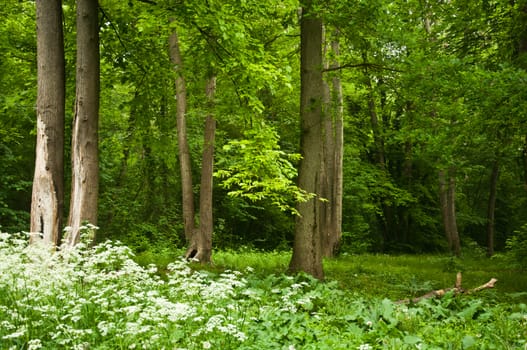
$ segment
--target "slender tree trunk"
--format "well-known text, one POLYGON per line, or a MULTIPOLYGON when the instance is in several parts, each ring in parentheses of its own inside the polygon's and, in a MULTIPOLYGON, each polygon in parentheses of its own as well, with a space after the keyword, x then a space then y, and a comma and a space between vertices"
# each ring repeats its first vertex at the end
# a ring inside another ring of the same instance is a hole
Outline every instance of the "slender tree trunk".
POLYGON ((98 180, 99 176, 98 159, 98 123, 100 74, 99 51, 98 4, 97 0, 77 0, 77 50, 76 93, 75 112, 72 130, 72 181, 69 220, 70 231, 67 235, 67 244, 72 246, 79 242, 80 238, 79 228, 86 222, 97 225, 98 180))
POLYGON ((453 253, 459 257, 461 254, 461 250, 460 239, 458 230, 457 225, 457 221, 455 201, 456 195, 456 179, 455 174, 452 169, 449 175, 448 200, 448 220, 450 221, 450 225, 452 242, 453 253))
MULTIPOLYGON (((339 76, 335 74, 331 79, 331 90, 328 83, 324 82, 325 91, 324 96, 326 109, 324 115, 324 133, 325 137, 323 157, 323 164, 321 172, 322 179, 321 182, 324 188, 320 190, 320 195, 328 201, 321 202, 322 253, 324 257, 330 257, 334 256, 338 249, 342 234, 341 228, 342 220, 342 196, 343 180, 342 173, 343 151, 343 105, 342 88, 339 76)), ((335 39, 331 43, 331 49, 335 57, 339 56, 339 51, 338 32, 335 39)), ((333 68, 338 66, 338 60, 335 58, 329 66, 333 68)))
POLYGON ((448 244, 448 248, 451 253, 453 250, 453 242, 451 234, 452 230, 450 226, 451 222, 448 218, 448 188, 446 180, 446 174, 444 170, 439 170, 439 191, 441 211, 442 216, 445 235, 448 244))
POLYGON ((209 114, 207 116, 205 123, 204 142, 203 149, 201 179, 200 194, 200 212, 199 230, 196 231, 187 250, 186 257, 196 259, 203 263, 208 263, 211 261, 212 245, 213 221, 213 177, 214 149, 216 122, 212 113, 213 104, 216 82, 216 78, 212 77, 207 84, 206 92, 208 103, 209 114))
POLYGON ((488 205, 487 218, 487 255, 490 257, 494 255, 494 249, 495 227, 495 213, 497 193, 497 189, 499 173, 499 161, 494 161, 490 178, 490 184, 488 205))
MULTIPOLYGON (((299 165, 298 186, 310 193, 316 193, 319 188, 320 174, 322 155, 322 116, 323 90, 322 67, 323 63, 322 56, 322 20, 312 11, 312 0, 304 1, 304 6, 301 21, 301 99, 300 103, 301 135, 301 152, 303 157, 299 165)), ((295 226, 295 234, 292 258, 288 269, 292 272, 303 271, 319 279, 324 279, 322 260, 320 224, 319 226, 320 210, 319 199, 315 198, 298 204, 298 210, 300 214, 296 219, 295 226)))
POLYGON ((178 36, 175 28, 169 40, 170 58, 174 66, 176 74, 175 84, 177 105, 176 116, 178 140, 178 148, 182 187, 182 203, 184 231, 187 242, 190 243, 195 231, 195 213, 192 174, 191 159, 187 136, 186 117, 187 102, 186 85, 183 70, 183 60, 180 52, 178 36))
POLYGON ((62 22, 62 0, 36 0, 37 41, 37 75, 37 132, 35 170, 33 184, 31 210, 31 243, 38 241, 37 237, 41 235, 44 243, 55 246, 59 244, 63 217, 64 195, 64 129, 65 107, 65 73, 64 48, 62 22))
MULTIPOLYGON (((336 75, 332 78, 333 92, 334 114, 335 149, 334 158, 334 173, 333 196, 334 203, 333 207, 332 218, 334 238, 333 250, 335 251, 340 243, 342 236, 342 219, 343 197, 343 167, 344 145, 344 129, 343 124, 344 108, 342 86, 340 77, 336 75)), ((340 53, 340 49, 337 32, 337 37, 332 43, 332 47, 335 57, 339 57, 340 53)), ((337 66, 339 63, 336 59, 333 66, 337 66)))
POLYGON ((455 175, 453 169, 447 173, 445 170, 439 170, 439 180, 440 202, 445 234, 448 244, 449 251, 455 255, 460 257, 461 249, 459 235, 457 227, 456 211, 455 206, 456 184, 455 175))

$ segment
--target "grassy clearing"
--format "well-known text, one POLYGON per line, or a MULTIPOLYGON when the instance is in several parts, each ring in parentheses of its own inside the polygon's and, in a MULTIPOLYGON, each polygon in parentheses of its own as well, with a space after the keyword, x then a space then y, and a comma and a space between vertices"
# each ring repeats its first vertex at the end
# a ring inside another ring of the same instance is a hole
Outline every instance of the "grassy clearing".
MULTIPOLYGON (((134 261, 130 249, 108 241, 93 247, 82 244, 72 250, 64 250, 53 254, 45 248, 27 245, 25 240, 0 233, 0 349, 79 349, 259 349, 362 349, 524 349, 527 342, 527 304, 498 302, 492 298, 446 296, 441 299, 406 305, 392 302, 390 296, 405 295, 413 288, 415 293, 431 276, 431 283, 442 283, 442 276, 450 282, 450 273, 431 270, 427 266, 438 266, 444 257, 428 257, 420 262, 417 257, 396 257, 368 255, 344 257, 326 262, 328 282, 322 283, 303 275, 292 277, 277 272, 285 271, 290 256, 284 253, 234 252, 218 252, 213 267, 194 266, 177 259, 164 266, 161 274, 155 265, 141 266, 134 261)), ((146 263, 148 257, 167 261, 168 253, 160 257, 154 254, 135 257, 146 263)))
MULTIPOLYGON (((463 272, 463 287, 468 289, 476 287, 488 281, 492 278, 497 278, 498 282, 495 289, 481 292, 485 296, 499 297, 503 301, 520 302, 527 302, 527 274, 521 271, 510 268, 500 257, 489 259, 480 254, 474 254, 461 258, 455 258, 445 255, 398 255, 363 254, 359 255, 346 255, 333 259, 329 259, 324 262, 327 281, 336 281, 340 288, 373 297, 387 298, 397 300, 418 296, 431 290, 454 286, 457 271, 463 272)), ((248 267, 253 267, 257 273, 263 276, 271 274, 279 274, 286 271, 291 256, 290 252, 260 252, 252 250, 242 250, 238 251, 220 251, 215 253, 213 270, 229 269, 238 270, 243 270, 248 267)))

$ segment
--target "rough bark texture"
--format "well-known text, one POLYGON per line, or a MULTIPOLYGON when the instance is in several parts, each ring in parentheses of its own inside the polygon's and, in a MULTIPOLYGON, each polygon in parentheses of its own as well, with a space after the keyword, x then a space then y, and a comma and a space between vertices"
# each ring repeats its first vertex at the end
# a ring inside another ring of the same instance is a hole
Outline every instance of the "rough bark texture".
POLYGON ((64 195, 64 127, 65 105, 65 71, 61 0, 37 0, 36 5, 37 43, 37 134, 35 168, 32 193, 30 239, 31 243, 38 241, 41 236, 44 243, 55 246, 59 244, 63 217, 64 195))
MULTIPOLYGON (((322 105, 323 101, 322 56, 322 20, 310 12, 312 1, 305 1, 301 21, 301 100, 300 104, 301 134, 301 153, 303 157, 299 167, 298 186, 310 193, 316 193, 319 187, 319 175, 322 157, 322 105)), ((322 262, 321 239, 319 220, 320 201, 316 198, 305 202, 298 204, 298 210, 300 214, 296 219, 293 253, 289 268, 291 272, 303 271, 322 280, 324 276, 322 262)))
POLYGON ((191 163, 190 153, 187 136, 186 117, 187 102, 186 85, 183 70, 183 62, 179 46, 178 36, 175 29, 169 39, 169 51, 171 62, 173 63, 176 74, 175 84, 177 105, 176 115, 178 142, 178 150, 182 187, 182 203, 184 231, 186 239, 190 243, 195 231, 195 213, 193 187, 191 163))
POLYGON ((496 160, 493 164, 490 179, 489 198, 488 202, 487 219, 487 254, 489 257, 494 255, 495 221, 495 213, 497 193, 497 189, 499 173, 499 162, 496 160))
POLYGON ((196 259, 203 263, 208 263, 211 261, 212 245, 213 221, 213 177, 214 149, 216 122, 211 112, 216 84, 216 80, 214 76, 208 82, 206 92, 207 96, 209 113, 205 122, 204 143, 203 150, 201 175, 200 198, 200 217, 199 228, 192 237, 191 242, 187 250, 186 257, 196 259))
POLYGON ((98 158, 98 126, 100 74, 99 50, 98 15, 98 0, 78 0, 77 5, 77 29, 76 92, 75 112, 72 130, 72 177, 71 198, 69 218, 69 225, 72 229, 67 235, 67 244, 72 246, 79 242, 80 238, 79 228, 85 222, 97 225, 98 181, 99 177, 98 158))

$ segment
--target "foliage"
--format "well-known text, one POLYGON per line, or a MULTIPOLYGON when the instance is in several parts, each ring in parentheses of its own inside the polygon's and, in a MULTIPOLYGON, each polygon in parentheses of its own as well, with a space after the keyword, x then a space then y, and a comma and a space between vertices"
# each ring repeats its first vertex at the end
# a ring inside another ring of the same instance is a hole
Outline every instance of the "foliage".
MULTIPOLYGON (((462 241, 485 246, 490 169, 496 160, 500 165, 495 221, 497 250, 526 243, 521 231, 527 206, 525 187, 527 85, 525 53, 520 52, 526 25, 522 2, 495 1, 478 2, 364 1, 352 3, 334 0, 314 3, 325 23, 327 46, 332 39, 340 41, 339 61, 343 69, 325 72, 327 82, 338 76, 343 86, 345 135, 344 170, 343 253, 372 252, 441 252, 446 248, 439 207, 437 169, 456 166, 458 225, 462 241), (380 165, 376 156, 384 150, 385 164, 380 165), (372 125, 372 112, 376 112, 378 126, 372 125)), ((181 220, 181 185, 179 177, 175 128, 174 71, 168 56, 168 37, 175 28, 180 38, 188 96, 187 117, 193 174, 199 174, 204 117, 212 112, 218 121, 216 152, 217 182, 214 189, 215 246, 233 248, 244 245, 270 250, 289 246, 293 232, 295 203, 310 196, 295 186, 299 133, 299 39, 298 2, 277 0, 116 1, 100 0, 101 81, 100 141, 100 239, 120 239, 136 252, 146 255, 184 244, 181 220), (218 77, 213 109, 207 104, 203 86, 212 73, 218 77)), ((0 225, 5 231, 27 230, 34 162, 34 136, 36 85, 34 2, 7 0, 0 9, 0 139, 0 225)), ((67 82, 66 126, 69 130, 73 106, 75 47, 75 1, 67 0, 63 2, 67 82)), ((66 186, 69 185, 69 162, 65 162, 66 186)), ((326 49, 329 63, 337 57, 326 49)))
POLYGON ((511 237, 507 239, 506 243, 507 253, 510 257, 511 262, 518 265, 522 270, 527 270, 527 224, 525 224, 519 230, 515 231, 511 237))
POLYGON ((245 140, 232 140, 222 148, 226 155, 218 163, 219 170, 215 171, 215 176, 221 180, 221 186, 229 190, 228 195, 235 197, 242 197, 254 202, 268 200, 280 210, 298 214, 294 207, 295 203, 313 198, 313 194, 308 193, 296 186, 294 180, 297 175, 296 169, 291 162, 300 160, 300 154, 288 154, 281 150, 279 144, 279 137, 275 130, 262 124, 259 128, 251 129, 245 132, 245 140))
POLYGON ((396 304, 388 299, 374 298, 338 288, 337 283, 322 283, 303 275, 294 277, 274 274, 263 277, 248 267, 244 272, 229 270, 214 272, 193 270, 186 262, 178 260, 169 264, 165 279, 159 277, 155 266, 140 267, 132 259, 131 251, 121 244, 106 242, 90 248, 83 243, 71 250, 62 250, 54 253, 43 247, 27 245, 26 240, 6 234, 0 234, 0 336, 3 348, 47 349, 51 348, 94 349, 167 348, 193 349, 210 348, 235 349, 337 349, 416 348, 427 349, 448 347, 454 344, 463 344, 465 348, 524 348, 527 337, 527 307, 523 304, 493 304, 478 298, 457 298, 452 295, 411 305, 396 304))

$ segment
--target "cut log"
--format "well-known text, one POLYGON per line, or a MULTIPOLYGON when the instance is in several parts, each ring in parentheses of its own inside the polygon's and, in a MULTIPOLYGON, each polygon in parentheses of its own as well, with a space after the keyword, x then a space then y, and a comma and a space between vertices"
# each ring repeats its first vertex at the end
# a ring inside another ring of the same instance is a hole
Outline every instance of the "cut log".
POLYGON ((478 292, 482 290, 487 289, 494 288, 495 284, 498 280, 496 278, 492 278, 486 283, 482 285, 472 289, 467 290, 462 287, 462 275, 459 271, 456 276, 456 281, 454 287, 435 290, 429 292, 421 296, 411 299, 405 299, 395 302, 404 304, 409 303, 417 303, 423 300, 433 298, 439 298, 443 296, 449 292, 453 292, 454 295, 461 294, 470 294, 478 292))

